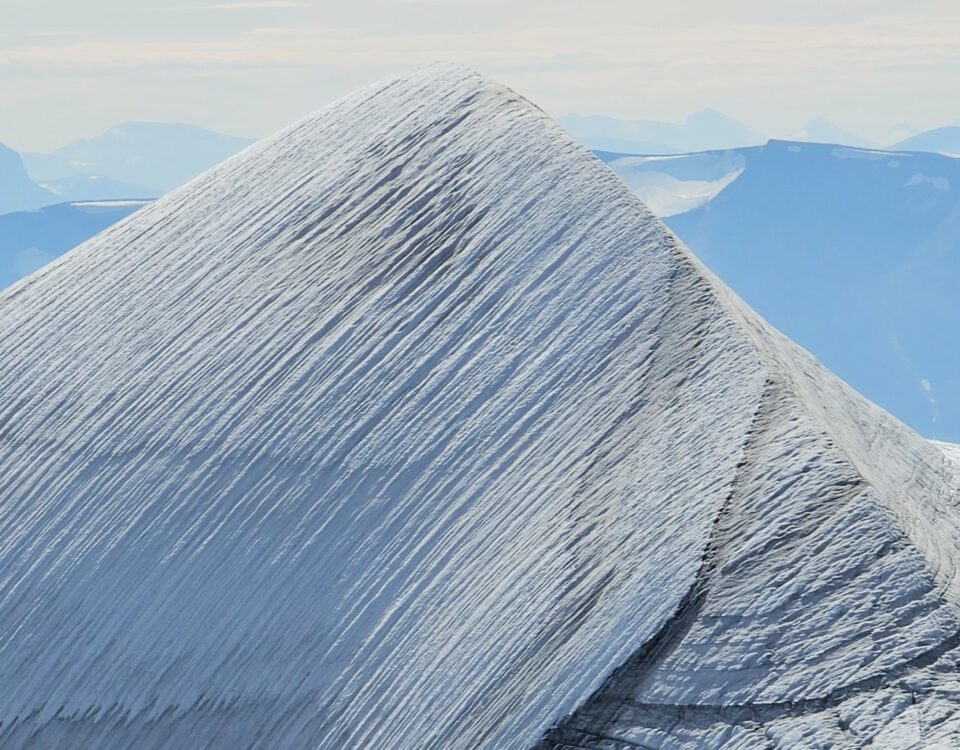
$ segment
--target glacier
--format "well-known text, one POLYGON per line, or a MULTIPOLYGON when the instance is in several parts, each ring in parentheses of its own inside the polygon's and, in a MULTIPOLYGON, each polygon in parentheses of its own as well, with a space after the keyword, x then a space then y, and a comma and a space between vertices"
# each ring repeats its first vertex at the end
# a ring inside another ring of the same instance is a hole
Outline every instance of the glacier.
POLYGON ((708 271, 611 171, 523 97, 463 67, 435 65, 364 88, 236 156, 0 292, 0 747, 128 747, 488 748, 933 747, 960 737, 958 538, 960 483, 955 449, 928 442, 867 401, 763 321, 708 271))

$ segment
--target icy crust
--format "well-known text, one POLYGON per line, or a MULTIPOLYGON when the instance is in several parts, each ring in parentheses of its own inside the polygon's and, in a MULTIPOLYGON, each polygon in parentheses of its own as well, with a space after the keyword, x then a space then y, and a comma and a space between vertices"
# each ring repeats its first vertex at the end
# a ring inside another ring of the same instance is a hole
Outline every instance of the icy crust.
POLYGON ((960 619, 956 604, 957 508, 960 501, 960 457, 954 446, 932 445, 859 396, 720 288, 717 295, 755 341, 769 378, 731 495, 718 519, 697 580, 673 619, 611 676, 586 704, 547 733, 539 749, 818 747, 941 748, 960 744, 956 666, 960 653, 960 619))
POLYGON ((930 441, 943 452, 947 459, 948 466, 952 469, 955 477, 960 481, 960 444, 955 444, 936 441, 930 441))
MULTIPOLYGON (((813 423, 829 437, 857 473, 879 496, 909 540, 924 556, 936 579, 938 588, 944 589, 952 606, 960 602, 960 581, 957 574, 960 561, 960 493, 955 483, 956 469, 949 457, 877 406, 868 401, 826 370, 812 356, 788 340, 752 313, 747 313, 745 329, 757 338, 758 350, 765 359, 771 372, 797 396, 813 423)), ((742 311, 746 307, 737 299, 742 311)))
POLYGON ((890 749, 954 747, 960 739, 956 666, 960 629, 954 607, 946 607, 921 554, 896 527, 896 520, 822 433, 811 425, 781 385, 770 387, 748 442, 750 446, 734 492, 717 525, 697 584, 672 622, 616 672, 586 704, 545 736, 541 750, 633 748, 856 748, 871 745, 890 749))
POLYGON ((440 65, 363 90, 262 143, 135 215, 0 295, 0 664, 8 688, 0 693, 0 746, 524 748, 543 742, 588 747, 656 746, 604 737, 659 737, 681 747, 720 747, 741 730, 782 732, 784 747, 806 747, 804 737, 834 730, 835 706, 854 700, 872 736, 900 725, 901 681, 927 675, 939 709, 952 715, 948 659, 956 639, 956 491, 944 454, 863 401, 759 320, 690 256, 616 177, 528 102, 468 71, 440 65))
POLYGON ((0 499, 0 666, 7 686, 0 696, 2 746, 243 747, 503 748, 532 746, 551 721, 575 709, 670 618, 694 580, 715 519, 727 497, 765 378, 749 340, 714 302, 713 290, 616 178, 533 107, 509 91, 458 69, 440 67, 362 91, 251 150, 118 225, 0 296, 0 499))

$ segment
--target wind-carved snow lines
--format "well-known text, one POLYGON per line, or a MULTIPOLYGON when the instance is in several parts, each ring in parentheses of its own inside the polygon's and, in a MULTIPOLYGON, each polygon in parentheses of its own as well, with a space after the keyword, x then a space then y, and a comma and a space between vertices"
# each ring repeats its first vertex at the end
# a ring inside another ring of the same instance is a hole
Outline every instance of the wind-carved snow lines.
MULTIPOLYGON (((701 717, 820 700, 915 663, 954 635, 955 497, 942 454, 856 396, 768 327, 713 278, 605 167, 520 96, 459 67, 436 66, 365 89, 251 148, 0 294, 0 669, 9 688, 0 695, 0 742, 3 746, 484 748, 531 747, 564 715, 601 734, 613 725, 587 708, 695 707, 701 718, 652 728, 637 718, 629 732, 671 732, 703 748, 738 726, 701 717), (603 696, 611 674, 652 643, 680 609, 685 621, 612 701, 603 696)), ((900 695, 877 690, 851 696, 872 729, 850 722, 849 734, 876 736, 897 724, 887 709, 900 695)), ((929 671, 930 695, 947 694, 946 653, 929 671)), ((751 734, 797 730, 774 718, 751 734)), ((838 723, 811 714, 810 724, 833 732, 838 723)))

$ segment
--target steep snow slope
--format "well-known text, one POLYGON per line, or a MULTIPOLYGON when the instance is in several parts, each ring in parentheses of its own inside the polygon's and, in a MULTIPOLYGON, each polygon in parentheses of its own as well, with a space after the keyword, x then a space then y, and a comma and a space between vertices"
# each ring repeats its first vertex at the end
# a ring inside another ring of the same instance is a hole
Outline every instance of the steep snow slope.
MULTIPOLYGON (((944 454, 863 400, 757 318, 704 270, 608 169, 522 98, 459 67, 435 66, 349 96, 140 211, 0 295, 0 668, 9 687, 0 696, 1 746, 531 748, 554 721, 582 747, 609 731, 619 699, 656 710, 624 719, 638 737, 653 730, 679 746, 718 747, 722 722, 685 722, 723 706, 790 705, 819 732, 835 731, 836 712, 815 713, 824 701, 863 700, 950 652, 957 637, 957 491, 944 454)), ((889 712, 861 708, 874 736, 891 722, 889 712)))

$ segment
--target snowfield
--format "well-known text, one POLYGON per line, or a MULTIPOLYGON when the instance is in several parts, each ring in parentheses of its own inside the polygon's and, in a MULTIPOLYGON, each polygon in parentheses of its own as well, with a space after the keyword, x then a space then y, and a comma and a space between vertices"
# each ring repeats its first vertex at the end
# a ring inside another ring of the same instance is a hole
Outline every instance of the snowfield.
POLYGON ((129 217, 0 295, 0 747, 140 748, 758 748, 950 746, 958 736, 958 482, 945 453, 863 399, 755 315, 694 258, 612 172, 525 99, 467 70, 442 64, 362 90, 247 151, 129 217))

